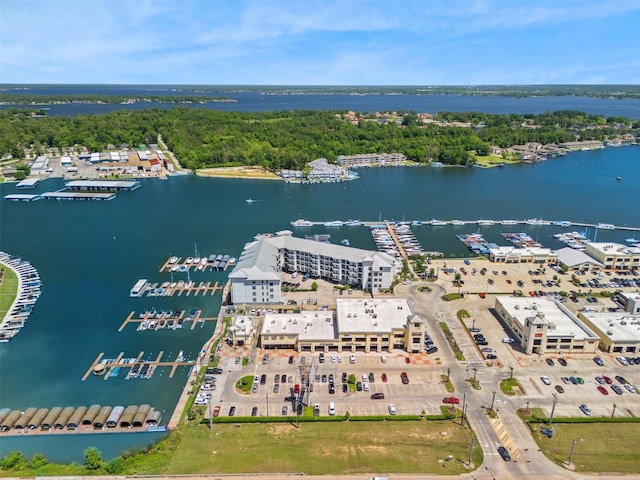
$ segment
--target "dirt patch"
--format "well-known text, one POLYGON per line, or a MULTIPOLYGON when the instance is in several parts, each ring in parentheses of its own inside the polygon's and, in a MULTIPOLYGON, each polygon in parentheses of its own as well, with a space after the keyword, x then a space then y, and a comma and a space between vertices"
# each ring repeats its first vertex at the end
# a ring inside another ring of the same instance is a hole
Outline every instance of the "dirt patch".
POLYGON ((272 424, 269 429, 268 432, 270 435, 279 436, 289 435, 293 433, 298 431, 294 425, 288 424, 272 424))
POLYGON ((246 178, 267 179, 280 180, 280 177, 273 173, 259 167, 223 167, 221 168, 217 168, 201 169, 197 171, 198 175, 203 176, 230 178, 246 178))

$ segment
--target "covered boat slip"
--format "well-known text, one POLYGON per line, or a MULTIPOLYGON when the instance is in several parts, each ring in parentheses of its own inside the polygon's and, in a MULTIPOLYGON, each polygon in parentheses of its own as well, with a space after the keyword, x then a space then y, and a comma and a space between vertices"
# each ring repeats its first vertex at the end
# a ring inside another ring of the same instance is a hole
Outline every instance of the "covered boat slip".
POLYGON ((157 427, 161 420, 161 413, 147 404, 123 406, 103 406, 95 404, 88 408, 84 406, 76 407, 64 407, 43 408, 29 407, 23 411, 6 408, 0 409, 0 436, 30 433, 36 434, 41 433, 95 433, 111 431, 128 431, 137 432, 146 431, 150 427, 157 427))

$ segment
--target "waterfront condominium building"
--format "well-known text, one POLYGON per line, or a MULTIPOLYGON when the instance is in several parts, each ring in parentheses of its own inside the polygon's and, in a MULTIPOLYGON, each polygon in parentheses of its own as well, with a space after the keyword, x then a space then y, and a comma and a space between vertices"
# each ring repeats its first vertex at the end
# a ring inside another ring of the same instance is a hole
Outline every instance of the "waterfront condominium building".
POLYGON ((286 230, 270 235, 257 235, 254 241, 246 244, 234 269, 229 276, 231 284, 231 300, 233 304, 254 303, 267 304, 282 303, 280 272, 298 272, 309 276, 351 286, 374 293, 390 288, 392 282, 399 266, 393 257, 385 253, 365 250, 293 237, 291 231, 286 230))
POLYGON ((513 333, 516 341, 524 350, 528 354, 544 354, 593 353, 597 351, 600 337, 561 303, 548 297, 537 298, 504 296, 497 296, 495 302, 495 311, 513 333))

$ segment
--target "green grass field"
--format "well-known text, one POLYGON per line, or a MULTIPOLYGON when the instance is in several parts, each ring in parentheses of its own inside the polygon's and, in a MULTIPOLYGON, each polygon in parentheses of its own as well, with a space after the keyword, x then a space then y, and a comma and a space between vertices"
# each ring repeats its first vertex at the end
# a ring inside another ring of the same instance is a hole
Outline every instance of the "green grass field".
POLYGON ((2 266, 3 275, 0 281, 0 320, 2 320, 8 311, 16 296, 17 292, 18 279, 14 271, 4 266, 2 266))
MULTIPOLYGON (((213 431, 201 426, 181 427, 175 434, 178 438, 179 447, 166 464, 163 474, 265 472, 303 472, 307 474, 349 474, 379 472, 431 473, 457 474, 468 470, 461 464, 467 461, 471 436, 471 431, 449 421, 396 421, 392 422, 361 422, 301 423, 299 429, 288 423, 266 424, 213 424, 213 431), (453 461, 445 461, 447 455, 453 455, 453 461)), ((482 462, 481 448, 475 448, 473 460, 477 466, 482 462)))
MULTIPOLYGON (((532 434, 544 454, 549 458, 559 464, 568 460, 572 440, 576 439, 572 460, 577 472, 585 472, 637 474, 640 470, 640 453, 638 449, 638 443, 640 439, 640 423, 584 423, 582 424, 557 424, 555 435, 550 439, 536 431, 532 434)), ((533 427, 538 429, 537 425, 533 427)))

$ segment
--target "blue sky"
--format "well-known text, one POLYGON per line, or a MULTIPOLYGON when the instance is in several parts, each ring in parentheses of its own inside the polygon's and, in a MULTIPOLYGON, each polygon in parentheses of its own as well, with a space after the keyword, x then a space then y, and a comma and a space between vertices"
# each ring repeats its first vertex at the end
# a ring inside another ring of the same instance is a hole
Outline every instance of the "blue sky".
POLYGON ((0 0, 0 83, 123 83, 277 85, 438 85, 503 84, 640 84, 640 0, 317 0, 102 0, 0 0))

